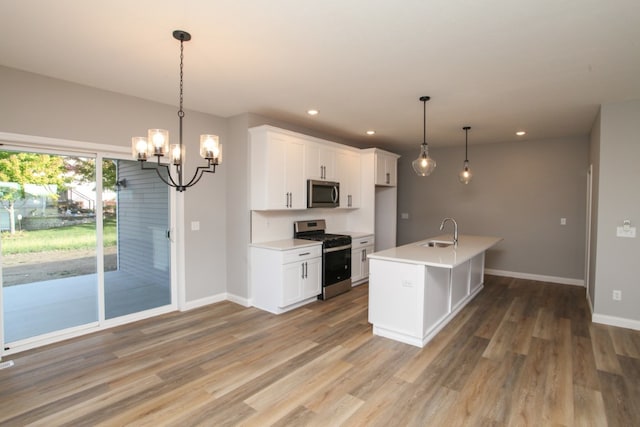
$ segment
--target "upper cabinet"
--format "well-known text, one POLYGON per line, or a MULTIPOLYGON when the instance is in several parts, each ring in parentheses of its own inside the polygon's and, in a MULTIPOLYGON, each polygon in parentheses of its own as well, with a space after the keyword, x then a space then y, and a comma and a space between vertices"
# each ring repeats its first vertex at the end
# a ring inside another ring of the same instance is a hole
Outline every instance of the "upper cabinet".
POLYGON ((338 178, 336 174, 336 149, 333 147, 319 143, 313 142, 308 142, 306 145, 306 173, 307 179, 334 181, 337 181, 338 178))
MULTIPOLYGON (((340 183, 340 208, 360 208, 362 203, 361 188, 362 172, 361 150, 351 147, 267 125, 249 128, 250 138, 250 210, 270 210, 307 209, 307 180, 335 181, 340 183)), ((389 152, 392 158, 395 167, 395 156, 389 152)), ((395 186, 395 168, 392 175, 395 186)))
POLYGON ((341 150, 336 153, 336 160, 338 179, 340 183, 340 208, 359 208, 361 205, 361 158, 359 153, 348 150, 341 150))
POLYGON ((305 141, 286 133, 277 132, 277 129, 265 126, 250 129, 251 146, 250 153, 251 192, 251 210, 260 210, 301 209, 306 209, 306 194, 304 170, 305 150, 305 141))
POLYGON ((397 162, 398 156, 392 153, 377 149, 375 151, 375 185, 384 186, 390 186, 395 187, 397 184, 397 162))

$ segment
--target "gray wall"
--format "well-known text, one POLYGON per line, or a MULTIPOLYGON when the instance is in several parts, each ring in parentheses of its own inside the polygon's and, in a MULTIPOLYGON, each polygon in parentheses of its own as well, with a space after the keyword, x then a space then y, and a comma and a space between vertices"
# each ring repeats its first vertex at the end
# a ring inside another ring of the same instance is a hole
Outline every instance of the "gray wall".
POLYGON ((621 226, 624 219, 629 219, 633 226, 640 227, 640 199, 638 187, 640 180, 640 169, 637 164, 640 157, 640 137, 638 131, 640 120, 640 100, 621 103, 606 104, 601 107, 600 123, 597 228, 597 242, 595 266, 595 303, 594 310, 596 314, 640 321, 640 233, 635 239, 616 237, 616 227, 621 226), (622 301, 612 301, 612 290, 622 290, 622 301))
MULTIPOLYGON (((176 138, 178 131, 177 106, 166 105, 70 83, 0 66, 0 131, 5 132, 64 139, 86 142, 130 147, 131 136, 145 135, 148 128, 161 126, 169 130, 172 141, 176 138)), ((207 174, 199 185, 187 191, 184 196, 184 217, 180 219, 185 233, 186 301, 192 301, 226 292, 226 211, 225 207, 226 173, 224 164, 215 175, 207 174), (200 221, 200 231, 190 231, 190 221, 200 221)), ((225 119, 186 110, 184 140, 187 146, 187 175, 201 162, 198 152, 199 135, 205 133, 217 133, 224 145, 227 138, 226 131, 227 123, 225 119)), ((188 98, 184 101, 188 107, 188 98)))
MULTIPOLYGON (((439 234, 439 224, 444 217, 453 217, 458 221, 460 234, 494 235, 505 239, 487 254, 487 268, 512 272, 578 280, 583 279, 585 254, 586 180, 588 164, 589 142, 587 138, 517 142, 489 144, 469 147, 470 166, 475 176, 469 185, 459 184, 457 176, 463 165, 464 147, 431 149, 430 154, 437 162, 437 168, 430 177, 417 177, 410 166, 419 153, 418 144, 412 152, 404 152, 399 162, 398 179, 398 213, 409 213, 409 219, 398 219, 398 243, 403 244, 439 234), (567 226, 559 225, 562 217, 567 218, 567 226)), ((473 129, 469 134, 469 140, 473 141, 473 129)))

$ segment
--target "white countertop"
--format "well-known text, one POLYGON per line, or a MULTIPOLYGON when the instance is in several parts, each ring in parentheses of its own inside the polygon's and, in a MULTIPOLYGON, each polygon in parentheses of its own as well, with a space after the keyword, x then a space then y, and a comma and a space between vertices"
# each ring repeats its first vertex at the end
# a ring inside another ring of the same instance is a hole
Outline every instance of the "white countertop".
POLYGON ((343 231, 339 231, 335 232, 330 232, 333 234, 339 234, 348 235, 353 239, 358 239, 364 237, 374 236, 374 232, 363 232, 343 231))
POLYGON ((307 247, 322 245, 322 242, 317 241, 298 239, 292 239, 285 239, 281 240, 264 242, 250 243, 250 247, 262 248, 267 249, 284 251, 285 250, 297 249, 307 247))
POLYGON ((452 241, 452 234, 445 234, 405 245, 369 254, 367 258, 439 267, 452 268, 464 262, 485 251, 503 240, 503 238, 487 236, 459 235, 458 247, 455 249, 453 245, 442 248, 421 246, 432 240, 452 241))

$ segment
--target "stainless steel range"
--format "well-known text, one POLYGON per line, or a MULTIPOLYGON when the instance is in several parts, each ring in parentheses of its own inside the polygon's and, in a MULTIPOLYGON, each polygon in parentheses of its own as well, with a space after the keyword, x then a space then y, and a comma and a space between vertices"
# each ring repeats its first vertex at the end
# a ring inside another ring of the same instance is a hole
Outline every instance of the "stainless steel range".
POLYGON ((317 297, 320 299, 327 299, 345 292, 351 290, 351 237, 347 235, 330 234, 325 232, 326 228, 326 223, 324 219, 314 220, 298 221, 294 222, 294 238, 318 241, 322 241, 323 256, 322 257, 322 294, 317 297))

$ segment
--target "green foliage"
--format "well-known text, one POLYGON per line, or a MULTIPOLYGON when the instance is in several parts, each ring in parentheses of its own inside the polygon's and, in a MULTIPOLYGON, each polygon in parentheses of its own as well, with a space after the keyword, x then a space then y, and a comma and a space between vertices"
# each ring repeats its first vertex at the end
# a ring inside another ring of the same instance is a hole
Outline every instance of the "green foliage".
MULTIPOLYGON (((22 152, 18 153, 0 151, 0 182, 5 182, 18 184, 19 188, 4 187, 0 188, 0 200, 9 201, 14 201, 24 197, 24 184, 47 185, 56 185, 58 189, 65 188, 66 185, 71 182, 71 178, 66 175, 66 169, 63 157, 53 155, 33 153, 26 153, 22 152)), ((53 193, 52 197, 58 196, 53 193)))
MULTIPOLYGON (((67 167, 70 172, 72 172, 77 180, 84 183, 95 182, 96 169, 95 166, 95 159, 91 158, 83 158, 75 157, 68 160, 67 163, 67 167)), ((112 160, 103 160, 102 166, 103 184, 103 190, 115 190, 115 186, 117 178, 117 171, 116 162, 112 160)))
MULTIPOLYGON (((2 251, 3 255, 22 253, 32 253, 52 251, 74 250, 83 249, 96 249, 96 234, 95 223, 89 223, 43 230, 23 231, 11 235, 10 233, 2 233, 2 251)), ((115 246, 117 242, 116 225, 116 221, 112 219, 104 221, 104 230, 103 239, 105 247, 115 246)))

